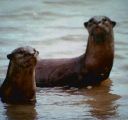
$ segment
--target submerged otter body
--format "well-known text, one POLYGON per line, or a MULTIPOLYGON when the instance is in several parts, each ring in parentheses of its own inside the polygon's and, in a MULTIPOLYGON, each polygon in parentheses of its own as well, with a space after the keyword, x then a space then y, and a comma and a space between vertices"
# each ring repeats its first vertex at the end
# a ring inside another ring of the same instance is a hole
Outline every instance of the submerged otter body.
POLYGON ((114 27, 116 23, 108 18, 109 17, 101 16, 96 16, 92 18, 89 21, 84 23, 84 25, 87 29, 89 34, 87 47, 85 53, 79 57, 66 59, 43 59, 38 61, 36 68, 36 82, 37 86, 42 87, 64 86, 70 86, 79 87, 98 84, 102 81, 108 78, 111 70, 112 68, 114 56, 114 46, 113 27, 114 27))
POLYGON ((0 95, 2 102, 11 103, 11 104, 14 103, 18 104, 21 103, 35 103, 36 99, 35 94, 36 90, 35 75, 35 67, 37 62, 37 58, 38 52, 34 49, 30 47, 26 46, 27 47, 21 47, 14 50, 11 54, 7 55, 8 59, 10 60, 6 77, 1 87, 0 88, 0 95))

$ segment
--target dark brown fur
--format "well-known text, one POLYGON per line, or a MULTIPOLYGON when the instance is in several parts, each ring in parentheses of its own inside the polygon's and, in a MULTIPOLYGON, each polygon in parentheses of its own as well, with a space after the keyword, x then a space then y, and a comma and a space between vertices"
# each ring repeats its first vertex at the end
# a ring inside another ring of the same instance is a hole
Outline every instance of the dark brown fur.
POLYGON ((35 67, 36 65, 38 52, 34 49, 30 47, 26 46, 28 47, 21 47, 17 49, 14 50, 11 54, 7 55, 8 59, 10 59, 10 62, 8 68, 7 74, 5 80, 2 85, 0 89, 0 95, 2 102, 11 103, 17 103, 15 104, 24 103, 35 103, 36 99, 35 94, 36 90, 35 75, 35 67))
POLYGON ((113 28, 116 24, 113 20, 112 22, 108 17, 102 16, 98 16, 91 18, 89 21, 84 23, 84 25, 87 29, 89 33, 87 48, 85 53, 79 57, 67 59, 43 59, 38 61, 36 69, 36 82, 37 86, 42 87, 64 86, 66 85, 69 86, 79 87, 83 86, 94 85, 98 84, 102 81, 108 78, 113 64, 114 52, 114 47, 113 28))

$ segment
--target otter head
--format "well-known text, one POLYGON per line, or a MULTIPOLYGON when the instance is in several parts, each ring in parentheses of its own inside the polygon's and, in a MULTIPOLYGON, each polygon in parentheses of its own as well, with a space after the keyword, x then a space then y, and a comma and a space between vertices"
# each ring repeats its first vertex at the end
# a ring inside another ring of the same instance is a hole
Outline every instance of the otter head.
POLYGON ((84 23, 84 25, 87 29, 89 33, 89 34, 93 39, 94 41, 100 43, 98 42, 102 42, 107 39, 105 38, 109 36, 113 33, 113 28, 116 24, 116 22, 111 20, 111 19, 105 16, 96 16, 94 17, 93 17, 88 21, 84 23))
POLYGON ((37 57, 39 53, 39 52, 34 49, 34 48, 27 46, 23 47, 20 47, 12 51, 11 54, 8 54, 7 57, 9 60, 19 67, 26 67, 35 66, 37 61, 37 57))

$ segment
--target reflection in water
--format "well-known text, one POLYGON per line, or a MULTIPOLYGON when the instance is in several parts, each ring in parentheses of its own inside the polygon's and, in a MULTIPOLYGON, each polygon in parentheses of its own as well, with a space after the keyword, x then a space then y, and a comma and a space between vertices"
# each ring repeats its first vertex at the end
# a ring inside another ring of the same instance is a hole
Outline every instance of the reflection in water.
POLYGON ((95 117, 99 119, 105 119, 109 118, 107 119, 113 118, 117 116, 118 116, 118 111, 117 113, 118 105, 116 104, 116 100, 117 100, 121 97, 118 95, 110 93, 110 86, 111 88, 109 81, 111 80, 108 80, 104 82, 100 87, 96 87, 90 90, 87 90, 86 95, 89 97, 91 97, 91 99, 89 99, 85 102, 88 104, 89 104, 91 109, 90 108, 90 113, 91 113, 93 117, 95 117))
POLYGON ((36 120, 36 116, 37 114, 35 108, 35 106, 33 105, 9 105, 5 107, 6 111, 7 120, 36 120))
MULTIPOLYGON (((37 92, 41 94, 38 96, 42 96, 42 98, 40 102, 41 106, 45 106, 42 108, 43 107, 39 108, 37 105, 37 109, 41 109, 41 112, 42 110, 44 114, 48 114, 48 115, 50 119, 55 118, 56 120, 59 118, 61 118, 63 120, 67 120, 67 119, 71 120, 75 118, 76 119, 85 120, 83 119, 96 120, 115 120, 119 118, 118 112, 120 112, 118 108, 119 106, 118 100, 120 99, 120 96, 112 93, 111 88, 111 81, 109 80, 107 80, 104 82, 99 86, 93 87, 92 89, 91 87, 79 89, 75 88, 66 88, 68 87, 60 88, 51 88, 53 89, 46 88, 41 90, 37 92), (54 111, 52 110, 53 108, 54 110, 54 111)), ((41 117, 45 117, 44 115, 42 116, 40 112, 39 116, 41 117)))
POLYGON ((119 96, 111 93, 111 86, 109 82, 108 84, 109 79, 100 86, 95 87, 91 88, 84 88, 80 89, 74 88, 66 88, 68 87, 60 88, 62 87, 54 88, 38 88, 37 91, 37 102, 36 106, 28 105, 9 105, 5 107, 6 112, 5 112, 7 120, 41 120, 43 119, 48 120, 46 119, 53 120, 75 120, 73 119, 82 120, 87 120, 85 119, 94 120, 115 120, 119 118, 118 114, 118 110, 120 112, 118 108, 118 104, 119 104, 117 100, 121 97, 119 96))

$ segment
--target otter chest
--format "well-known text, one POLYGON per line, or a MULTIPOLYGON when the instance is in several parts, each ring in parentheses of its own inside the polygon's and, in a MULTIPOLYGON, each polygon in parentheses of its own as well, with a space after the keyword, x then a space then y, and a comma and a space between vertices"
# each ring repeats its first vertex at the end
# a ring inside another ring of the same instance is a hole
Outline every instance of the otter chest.
POLYGON ((110 55, 110 53, 105 54, 107 53, 98 52, 101 54, 91 54, 87 57, 85 62, 85 66, 88 72, 89 71, 98 72, 99 71, 103 71, 107 69, 112 65, 113 59, 113 55, 110 55))

